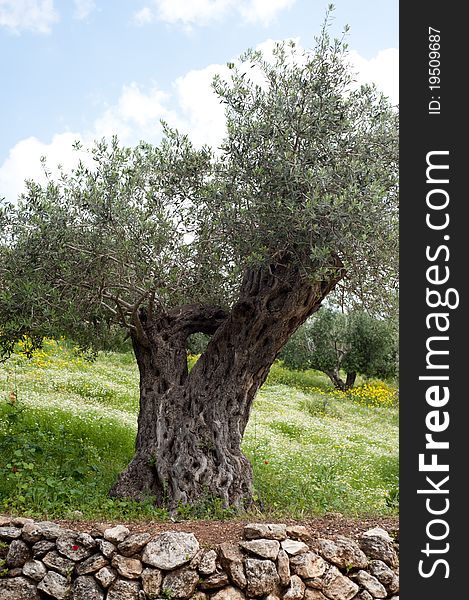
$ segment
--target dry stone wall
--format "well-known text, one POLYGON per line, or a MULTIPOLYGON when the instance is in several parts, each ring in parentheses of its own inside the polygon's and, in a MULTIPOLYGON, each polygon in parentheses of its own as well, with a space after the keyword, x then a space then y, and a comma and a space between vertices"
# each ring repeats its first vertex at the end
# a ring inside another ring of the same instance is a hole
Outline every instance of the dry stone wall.
POLYGON ((0 600, 170 600, 245 600, 249 598, 261 600, 349 600, 398 599, 399 590, 397 546, 387 532, 379 528, 368 530, 356 541, 340 536, 330 539, 312 540, 306 527, 277 524, 248 524, 244 530, 244 540, 238 543, 223 542, 215 549, 202 549, 192 533, 169 531, 152 537, 147 533, 131 534, 126 527, 119 525, 104 530, 101 535, 74 532, 51 522, 35 522, 29 519, 0 517, 0 600))

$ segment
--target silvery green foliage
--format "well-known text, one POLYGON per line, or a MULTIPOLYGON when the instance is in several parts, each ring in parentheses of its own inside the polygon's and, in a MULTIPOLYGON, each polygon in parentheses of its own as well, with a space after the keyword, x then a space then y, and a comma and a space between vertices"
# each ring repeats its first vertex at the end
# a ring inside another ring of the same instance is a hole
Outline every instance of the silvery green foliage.
POLYGON ((25 333, 38 345, 42 337, 66 333, 89 345, 104 346, 114 325, 134 329, 139 308, 144 305, 150 315, 187 303, 215 304, 230 308, 247 267, 278 262, 299 266, 302 277, 323 282, 332 264, 342 261, 346 272, 340 291, 382 311, 396 286, 397 258, 397 113, 372 86, 353 87, 345 43, 329 39, 327 22, 311 51, 302 51, 292 43, 278 43, 269 62, 259 51, 246 51, 237 65, 231 64, 229 80, 214 79, 214 88, 226 106, 227 138, 216 154, 209 148, 195 149, 187 138, 165 127, 163 140, 158 148, 143 142, 134 148, 121 147, 117 140, 97 142, 90 152, 90 161, 44 185, 31 181, 15 206, 0 202, 0 343, 5 355, 25 333))

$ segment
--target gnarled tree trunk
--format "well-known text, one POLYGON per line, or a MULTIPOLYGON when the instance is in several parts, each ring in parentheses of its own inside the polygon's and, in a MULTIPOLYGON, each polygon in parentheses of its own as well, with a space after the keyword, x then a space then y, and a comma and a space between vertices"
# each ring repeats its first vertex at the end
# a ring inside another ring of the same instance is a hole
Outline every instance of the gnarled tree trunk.
POLYGON ((220 497, 225 506, 243 507, 250 504, 252 496, 252 468, 240 448, 255 394, 264 381, 275 358, 292 333, 320 306, 321 302, 343 275, 338 263, 334 272, 323 282, 313 285, 302 280, 297 270, 288 265, 247 271, 237 301, 229 314, 219 308, 189 305, 178 307, 159 317, 149 318, 148 312, 140 311, 140 322, 143 335, 133 335, 133 344, 140 372, 140 408, 135 456, 111 491, 111 495, 139 499, 149 495, 154 496, 158 505, 174 509, 181 503, 192 503, 206 496, 220 497), (207 348, 189 374, 187 369, 186 342, 189 335, 198 331, 213 334, 207 348))

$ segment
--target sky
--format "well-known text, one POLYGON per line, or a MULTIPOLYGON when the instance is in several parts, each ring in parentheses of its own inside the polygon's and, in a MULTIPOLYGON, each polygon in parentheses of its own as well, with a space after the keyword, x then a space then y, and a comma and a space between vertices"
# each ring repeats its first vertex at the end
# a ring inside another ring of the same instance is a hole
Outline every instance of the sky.
MULTIPOLYGON (((223 110, 211 89, 211 81, 216 73, 225 74, 227 62, 233 61, 248 48, 259 48, 267 52, 276 40, 293 39, 304 48, 311 48, 323 22, 328 3, 323 0, 0 0, 0 196, 14 201, 24 188, 26 177, 42 181, 41 155, 46 157, 52 173, 59 162, 68 171, 79 160, 71 145, 77 140, 89 147, 97 139, 117 134, 123 144, 136 144, 140 139, 157 144, 161 137, 161 118, 188 135, 197 147, 205 143, 216 147, 224 136, 223 110)), ((398 101, 398 0, 336 0, 331 33, 340 37, 345 25, 351 26, 347 37, 351 61, 359 82, 374 82, 396 105, 398 101)))

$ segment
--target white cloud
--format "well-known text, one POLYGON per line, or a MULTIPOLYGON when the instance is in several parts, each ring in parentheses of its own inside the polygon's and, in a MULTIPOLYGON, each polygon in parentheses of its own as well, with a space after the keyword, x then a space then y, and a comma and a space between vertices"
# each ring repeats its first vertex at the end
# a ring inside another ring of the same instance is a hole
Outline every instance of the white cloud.
POLYGON ((166 119, 174 126, 180 125, 176 113, 166 106, 169 95, 155 88, 144 93, 135 82, 124 86, 116 103, 105 110, 95 121, 89 130, 81 133, 65 132, 54 135, 48 144, 33 137, 21 140, 11 149, 6 159, 0 167, 0 196, 13 202, 25 189, 24 181, 29 178, 44 184, 46 180, 40 160, 43 155, 47 160, 47 167, 51 172, 53 177, 58 174, 57 164, 61 164, 67 173, 76 166, 80 158, 86 161, 88 154, 74 150, 72 146, 75 141, 80 141, 84 147, 91 147, 96 139, 117 135, 122 144, 133 145, 142 139, 156 144, 161 138, 161 128, 160 119, 166 119))
POLYGON ((391 102, 396 105, 399 103, 399 50, 396 48, 390 48, 378 52, 376 56, 368 60, 359 55, 357 51, 351 51, 349 57, 352 67, 357 73, 357 79, 359 83, 375 83, 380 91, 390 98, 391 102))
POLYGON ((213 64, 203 69, 190 71, 183 77, 177 79, 175 83, 176 97, 181 113, 177 120, 169 123, 190 134, 191 141, 198 147, 208 144, 215 148, 219 146, 226 132, 224 112, 224 108, 211 86, 213 79, 216 74, 227 77, 229 70, 225 65, 213 64))
POLYGON ((154 15, 152 11, 149 7, 144 7, 138 11, 134 14, 134 21, 139 25, 143 25, 149 23, 150 23, 155 20, 154 15))
POLYGON ((249 0, 251 1, 239 3, 239 11, 246 21, 254 23, 255 22, 259 22, 265 25, 269 24, 276 16, 280 12, 293 6, 296 0, 249 0))
POLYGON ((136 13, 135 18, 139 24, 143 24, 158 21, 163 21, 169 23, 175 23, 179 22, 185 25, 203 24, 220 19, 231 9, 234 4, 234 0, 192 0, 190 3, 185 0, 152 0, 152 2, 144 7, 136 13))
POLYGON ((296 0, 190 0, 152 0, 134 15, 135 21, 141 25, 157 21, 163 21, 169 23, 180 23, 186 26, 203 25, 220 20, 229 16, 238 14, 246 21, 253 23, 258 22, 265 25, 272 21, 280 11, 292 6, 296 0))
POLYGON ((228 69, 225 65, 213 64, 199 70, 192 70, 174 82, 171 93, 164 92, 155 86, 149 90, 144 90, 135 83, 123 86, 120 96, 115 104, 107 108, 95 122, 92 131, 87 137, 97 138, 106 137, 116 134, 122 143, 134 144, 141 139, 154 143, 160 141, 162 130, 160 120, 166 121, 169 125, 188 135, 197 147, 207 144, 217 148, 226 133, 224 114, 224 110, 211 86, 215 74, 228 75, 228 69))
POLYGON ((95 121, 93 130, 89 136, 96 138, 109 137, 116 133, 122 143, 129 144, 137 143, 141 138, 154 143, 159 139, 161 132, 160 119, 176 121, 175 114, 166 105, 169 99, 169 95, 155 87, 148 92, 143 92, 135 82, 124 86, 116 104, 107 108, 101 116, 95 121))
POLYGON ((95 0, 74 0, 74 17, 79 20, 83 20, 87 18, 93 11, 96 7, 95 0))
POLYGON ((53 0, 0 0, 0 27, 5 27, 18 34, 21 30, 28 30, 36 33, 49 34, 53 24, 59 20, 59 16, 55 10, 53 0))
POLYGON ((19 142, 11 149, 7 158, 0 168, 0 197, 4 197, 13 202, 25 188, 24 179, 31 179, 44 184, 46 179, 40 160, 43 155, 47 158, 47 168, 54 176, 58 174, 57 164, 61 164, 65 171, 69 171, 78 164, 79 159, 84 157, 83 153, 72 149, 72 144, 76 141, 83 141, 83 137, 78 133, 67 132, 54 135, 50 143, 41 142, 35 137, 30 137, 19 142))
POLYGON ((226 65, 212 64, 202 69, 190 71, 174 81, 170 93, 165 92, 156 87, 146 91, 134 83, 123 86, 120 96, 115 104, 107 108, 95 122, 93 128, 94 137, 109 137, 113 134, 117 134, 122 143, 133 144, 142 139, 156 144, 160 139, 162 130, 160 119, 166 121, 169 125, 188 135, 196 147, 208 144, 215 148, 220 144, 226 132, 224 109, 212 87, 213 78, 217 74, 228 77, 229 70, 226 65))

